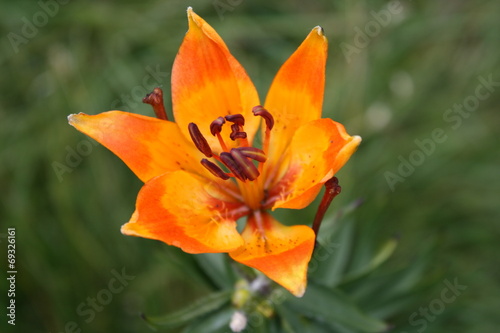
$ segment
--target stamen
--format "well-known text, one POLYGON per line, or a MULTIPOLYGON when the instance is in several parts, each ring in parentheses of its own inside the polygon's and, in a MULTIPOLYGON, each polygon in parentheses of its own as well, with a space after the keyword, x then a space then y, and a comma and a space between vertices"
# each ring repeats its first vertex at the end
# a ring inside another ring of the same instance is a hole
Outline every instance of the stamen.
POLYGON ((218 140, 223 151, 227 152, 228 150, 227 146, 224 141, 221 135, 220 134, 222 130, 222 126, 224 125, 226 121, 223 117, 219 117, 211 123, 210 128, 211 134, 217 137, 218 140))
POLYGON ((223 164, 232 172, 235 177, 244 182, 247 178, 243 172, 240 166, 233 158, 231 154, 226 152, 222 152, 220 155, 220 158, 223 164))
POLYGON ((270 112, 268 111, 260 105, 253 107, 252 112, 255 116, 259 116, 263 117, 266 123, 266 126, 268 130, 271 130, 273 128, 274 124, 274 119, 270 112))
POLYGON ((212 157, 213 153, 207 141, 204 137, 195 123, 190 123, 188 126, 189 133, 193 142, 200 152, 201 152, 207 157, 212 157))
POLYGON ((318 232, 324 216, 332 201, 337 195, 341 193, 341 187, 339 184, 337 177, 334 177, 325 182, 325 192, 322 199, 317 211, 316 215, 314 219, 312 228, 317 238, 318 232))
POLYGON ((225 119, 230 122, 231 122, 240 126, 244 126, 245 122, 243 115, 239 114, 232 114, 234 115, 229 115, 225 116, 225 119))
MULTIPOLYGON (((260 105, 253 107, 252 112, 255 116, 259 116, 263 117, 266 123, 266 128, 264 140, 263 145, 262 144, 264 154, 267 154, 269 150, 270 136, 271 131, 274 126, 274 119, 270 112, 260 105)), ((258 169, 262 171, 263 165, 261 164, 258 169)))
POLYGON ((230 153, 233 158, 233 159, 239 166, 242 171, 242 172, 246 177, 248 179, 251 181, 255 180, 260 174, 258 170, 252 162, 252 161, 248 160, 240 151, 240 150, 235 149, 231 149, 230 153))
POLYGON ((223 117, 219 117, 213 121, 210 125, 210 130, 212 135, 214 136, 222 131, 222 127, 225 123, 225 119, 223 117))
POLYGON ((239 125, 235 123, 236 124, 231 125, 231 129, 232 131, 230 135, 231 140, 242 139, 246 139, 247 137, 247 133, 242 131, 240 131, 240 127, 239 125))
POLYGON ((223 151, 227 152, 228 150, 227 146, 224 141, 221 135, 219 134, 221 133, 217 133, 217 137, 219 141, 219 143, 223 151))
POLYGON ((263 151, 257 148, 253 147, 241 147, 237 148, 232 148, 238 150, 241 154, 248 158, 250 158, 257 161, 262 163, 266 161, 267 157, 263 151))
POLYGON ((143 99, 143 103, 149 104, 152 106, 156 116, 158 119, 167 120, 168 120, 168 118, 165 109, 163 99, 163 93, 161 88, 157 87, 152 90, 154 91, 146 95, 143 99))
POLYGON ((201 162, 202 165, 209 171, 214 175, 224 180, 230 179, 229 178, 229 176, 218 166, 214 163, 206 159, 202 159, 201 162))
POLYGON ((240 139, 242 140, 241 144, 244 146, 249 146, 249 144, 247 138, 247 133, 244 131, 243 127, 245 123, 245 118, 240 114, 235 114, 231 115, 228 115, 224 118, 228 121, 234 123, 231 126, 232 133, 230 135, 231 140, 235 141, 236 139, 240 139))

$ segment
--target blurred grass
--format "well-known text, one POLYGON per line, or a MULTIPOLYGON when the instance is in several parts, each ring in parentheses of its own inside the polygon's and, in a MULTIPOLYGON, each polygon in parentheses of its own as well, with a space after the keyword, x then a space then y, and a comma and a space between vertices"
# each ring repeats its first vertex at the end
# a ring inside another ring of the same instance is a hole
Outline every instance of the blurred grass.
MULTIPOLYGON (((279 66, 292 53, 312 27, 322 25, 330 42, 324 114, 345 124, 349 133, 362 135, 363 144, 339 176, 344 191, 333 204, 336 209, 361 196, 366 203, 354 213, 360 238, 374 246, 397 233, 401 238, 392 266, 408 266, 429 242, 434 244, 426 277, 435 287, 417 296, 420 300, 392 320, 396 330, 417 331, 407 323, 411 314, 440 296, 443 279, 456 279, 469 288, 427 327, 426 332, 495 332, 500 322, 497 315, 500 297, 498 252, 499 226, 500 157, 498 147, 499 93, 496 89, 455 131, 442 118, 446 110, 475 92, 479 75, 500 82, 500 44, 498 40, 500 3, 496 1, 401 2, 404 13, 392 16, 392 22, 347 62, 340 47, 342 42, 353 44, 355 26, 363 29, 373 18, 370 13, 387 7, 385 1, 301 2, 245 1, 219 16, 213 1, 102 1, 70 2, 62 6, 16 54, 7 36, 11 32, 21 35, 24 17, 30 21, 42 9, 33 1, 1 1, 1 7, 0 143, 1 231, 12 225, 17 228, 17 313, 16 332, 62 332, 67 322, 74 321, 84 331, 147 332, 147 328, 138 316, 138 312, 163 313, 187 304, 210 289, 193 274, 183 271, 178 258, 193 260, 175 249, 153 241, 122 236, 118 229, 130 216, 141 184, 122 162, 102 147, 92 145, 92 152, 59 178, 53 168, 53 162, 64 164, 69 150, 76 149, 86 138, 66 124, 66 115, 81 112, 93 114, 111 109, 118 101, 126 110, 151 115, 150 107, 139 103, 138 91, 154 88, 151 80, 144 86, 148 66, 168 74, 187 27, 185 9, 189 4, 217 30, 254 80, 262 100, 279 66), (393 193, 387 184, 384 172, 397 172, 400 154, 406 158, 417 148, 413 140, 429 138, 434 128, 443 128, 448 138, 403 182, 397 183, 393 193), (88 323, 75 312, 79 304, 108 286, 113 271, 123 269, 136 278, 88 323), (127 105, 121 94, 137 94, 127 105)), ((290 223, 307 223, 314 213, 315 204, 302 212, 280 212, 280 217, 290 223)), ((163 74, 161 85, 169 91, 169 75, 163 74)), ((0 324, 2 333, 10 328, 3 317, 0 324)), ((2 282, 0 302, 3 307, 6 293, 2 282)), ((2 238, 1 251, 5 254, 6 243, 2 238)))

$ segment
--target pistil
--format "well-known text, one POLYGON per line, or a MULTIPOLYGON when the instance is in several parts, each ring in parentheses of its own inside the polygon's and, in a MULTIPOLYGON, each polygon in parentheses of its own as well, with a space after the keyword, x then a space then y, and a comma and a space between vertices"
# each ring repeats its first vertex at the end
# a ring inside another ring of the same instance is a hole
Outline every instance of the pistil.
POLYGON ((163 93, 162 89, 157 87, 152 90, 154 91, 146 95, 147 96, 142 99, 143 103, 149 104, 152 106, 156 116, 158 119, 167 120, 168 120, 168 118, 165 110, 163 98, 163 93))
POLYGON ((329 180, 325 182, 325 192, 319 206, 315 217, 313 223, 312 227, 317 239, 318 232, 324 216, 332 201, 337 195, 341 193, 341 187, 339 184, 337 177, 334 177, 329 180))

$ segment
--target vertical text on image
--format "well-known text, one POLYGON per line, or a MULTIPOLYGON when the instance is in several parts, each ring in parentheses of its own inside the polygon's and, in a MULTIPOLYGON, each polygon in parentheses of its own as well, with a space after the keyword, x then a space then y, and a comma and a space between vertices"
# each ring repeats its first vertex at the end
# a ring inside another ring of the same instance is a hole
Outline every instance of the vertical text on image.
POLYGON ((16 279, 17 275, 16 262, 16 228, 8 228, 7 260, 8 264, 6 274, 7 272, 8 289, 7 293, 8 301, 7 311, 6 316, 9 318, 8 321, 9 324, 15 326, 16 316, 16 279))

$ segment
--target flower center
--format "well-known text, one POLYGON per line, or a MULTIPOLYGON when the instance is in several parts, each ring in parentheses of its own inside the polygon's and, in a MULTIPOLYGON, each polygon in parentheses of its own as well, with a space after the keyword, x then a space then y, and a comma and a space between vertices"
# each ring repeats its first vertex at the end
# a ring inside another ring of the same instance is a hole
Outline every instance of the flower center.
POLYGON ((263 182, 260 176, 263 168, 263 164, 267 159, 266 154, 269 146, 270 132, 274 124, 274 120, 271 114, 261 106, 257 106, 252 109, 254 116, 261 116, 264 120, 266 124, 266 130, 262 149, 250 146, 247 137, 247 133, 244 131, 245 119, 241 114, 228 115, 224 117, 219 117, 212 122, 210 126, 210 130, 211 134, 217 137, 222 151, 219 155, 214 152, 203 135, 195 123, 189 123, 188 128, 192 140, 199 151, 203 153, 206 157, 215 159, 215 163, 203 157, 200 162, 207 170, 217 177, 226 180, 234 177, 248 206, 253 209, 257 209, 261 206, 261 202, 264 198, 263 182), (229 136, 230 140, 234 141, 239 140, 239 147, 229 149, 221 134, 222 128, 226 122, 231 123, 231 132, 229 136), (223 171, 224 166, 229 172, 223 171))

